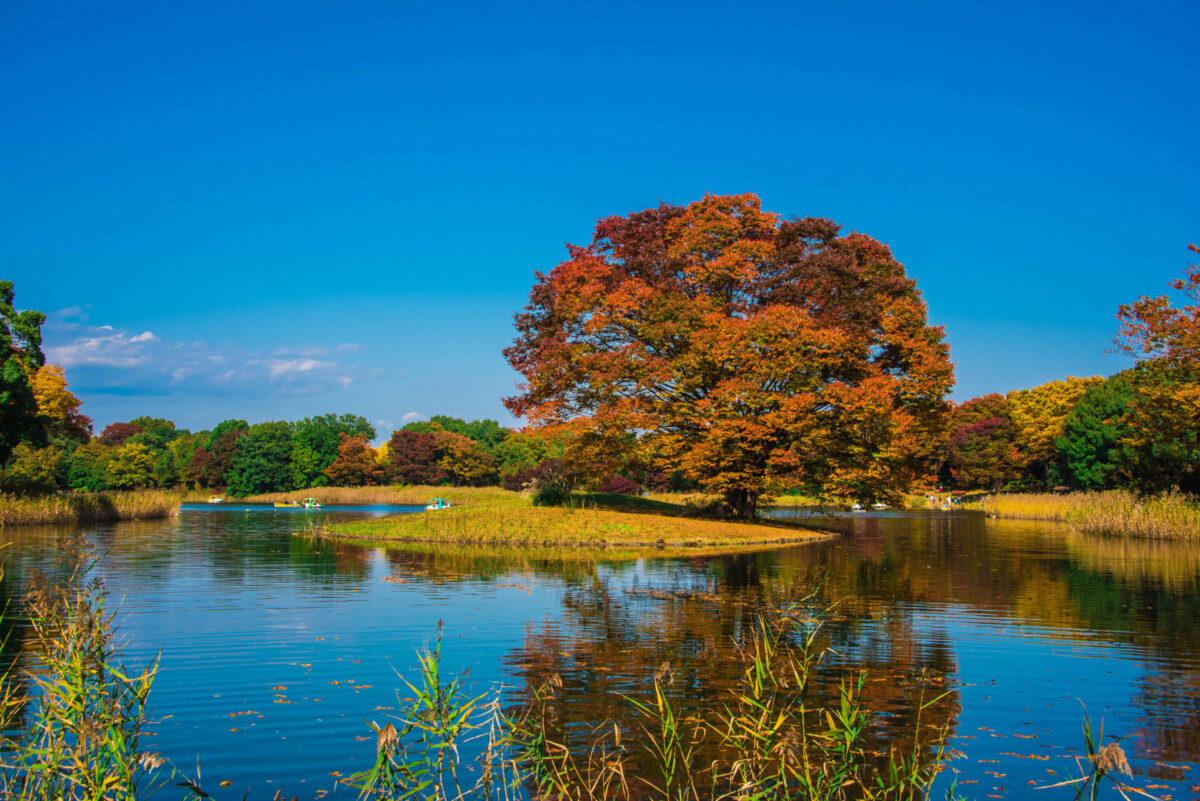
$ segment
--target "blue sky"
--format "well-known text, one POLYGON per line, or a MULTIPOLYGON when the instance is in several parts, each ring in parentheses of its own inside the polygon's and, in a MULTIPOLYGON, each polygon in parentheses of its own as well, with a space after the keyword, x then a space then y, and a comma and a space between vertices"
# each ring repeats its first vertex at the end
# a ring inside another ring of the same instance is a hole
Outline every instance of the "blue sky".
POLYGON ((596 218, 715 193, 757 192, 772 212, 827 216, 888 243, 927 296, 932 322, 947 326, 962 399, 1074 375, 1110 374, 1128 365, 1109 348, 1117 304, 1162 291, 1188 262, 1186 243, 1200 241, 1198 3, 1116 4, 677 3, 69 3, 5 0, 0 9, 0 277, 15 280, 18 306, 49 312, 45 344, 99 425, 148 413, 199 430, 228 417, 288 419, 329 411, 364 413, 382 429, 436 413, 510 420, 499 402, 517 380, 501 356, 534 274, 563 260, 565 242, 586 243, 596 218))

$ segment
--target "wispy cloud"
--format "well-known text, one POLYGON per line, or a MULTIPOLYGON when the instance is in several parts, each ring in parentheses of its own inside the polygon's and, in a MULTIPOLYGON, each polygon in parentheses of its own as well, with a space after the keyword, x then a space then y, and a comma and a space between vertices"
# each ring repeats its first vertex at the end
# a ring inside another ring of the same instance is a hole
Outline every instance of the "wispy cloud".
POLYGON ((80 389, 111 394, 172 394, 181 390, 195 394, 252 396, 278 394, 307 394, 335 388, 348 388, 358 381, 380 373, 346 361, 359 348, 355 344, 286 346, 268 354, 227 344, 212 344, 202 341, 165 341, 151 331, 135 333, 106 326, 88 326, 84 309, 66 309, 51 316, 44 328, 47 360, 70 369, 72 384, 80 389))

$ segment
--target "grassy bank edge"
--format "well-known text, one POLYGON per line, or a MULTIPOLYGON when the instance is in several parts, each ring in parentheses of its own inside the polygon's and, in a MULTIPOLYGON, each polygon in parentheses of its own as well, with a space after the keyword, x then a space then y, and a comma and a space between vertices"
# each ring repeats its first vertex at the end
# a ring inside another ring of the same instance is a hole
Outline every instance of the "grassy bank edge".
POLYGON ((159 490, 143 490, 124 492, 68 493, 40 496, 20 496, 0 492, 0 527, 26 525, 82 524, 123 520, 138 520, 170 517, 178 514, 183 497, 182 493, 159 490))

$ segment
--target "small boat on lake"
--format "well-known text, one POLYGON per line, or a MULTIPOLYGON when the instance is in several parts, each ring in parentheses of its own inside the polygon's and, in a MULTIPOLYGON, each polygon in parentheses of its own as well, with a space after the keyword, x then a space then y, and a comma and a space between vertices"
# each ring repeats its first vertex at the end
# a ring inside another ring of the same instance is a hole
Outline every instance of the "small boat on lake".
POLYGON ((206 503, 213 504, 220 504, 224 502, 223 497, 216 495, 211 495, 206 503))
POLYGON ((432 511, 450 508, 451 504, 443 498, 435 498, 424 508, 428 511, 432 511))
POLYGON ((304 499, 302 506, 307 509, 318 509, 322 508, 322 505, 316 498, 310 497, 304 499))
POLYGON ((275 502, 274 505, 275 508, 301 508, 301 502, 293 500, 282 502, 275 502))

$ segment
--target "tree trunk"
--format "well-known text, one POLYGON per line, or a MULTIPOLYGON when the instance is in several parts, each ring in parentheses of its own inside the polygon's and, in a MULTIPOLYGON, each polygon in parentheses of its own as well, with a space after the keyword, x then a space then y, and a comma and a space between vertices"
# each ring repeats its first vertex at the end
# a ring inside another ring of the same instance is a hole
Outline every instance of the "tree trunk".
POLYGON ((726 491, 725 496, 725 501, 734 517, 740 519, 755 519, 758 493, 743 489, 726 491))

